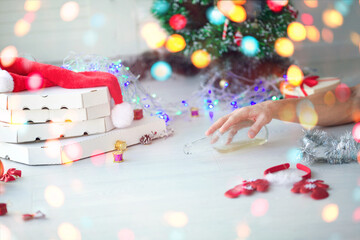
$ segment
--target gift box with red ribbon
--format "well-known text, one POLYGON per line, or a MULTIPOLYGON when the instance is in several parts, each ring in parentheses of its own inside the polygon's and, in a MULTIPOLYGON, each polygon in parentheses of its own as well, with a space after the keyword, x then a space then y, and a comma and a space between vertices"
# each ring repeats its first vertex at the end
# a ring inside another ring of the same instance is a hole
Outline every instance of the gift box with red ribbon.
POLYGON ((299 86, 294 86, 289 83, 290 82, 285 81, 282 83, 280 89, 285 98, 300 98, 308 96, 316 93, 322 91, 327 91, 336 87, 341 81, 339 78, 321 78, 318 76, 308 76, 303 79, 303 83, 299 86))

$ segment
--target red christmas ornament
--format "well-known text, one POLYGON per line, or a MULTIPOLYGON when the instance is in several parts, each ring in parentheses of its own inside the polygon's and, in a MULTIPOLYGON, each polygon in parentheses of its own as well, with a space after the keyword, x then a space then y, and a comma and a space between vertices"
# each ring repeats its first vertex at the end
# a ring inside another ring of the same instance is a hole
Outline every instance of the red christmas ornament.
POLYGON ((274 12, 281 12, 283 8, 283 6, 275 1, 276 0, 267 0, 267 4, 271 11, 272 10, 274 12))
POLYGON ((241 46, 242 41, 243 37, 243 36, 240 31, 237 31, 234 36, 234 42, 237 46, 241 46))
POLYGON ((178 14, 174 15, 170 18, 169 23, 171 27, 175 30, 179 30, 183 29, 186 25, 187 23, 187 19, 181 14, 178 14))

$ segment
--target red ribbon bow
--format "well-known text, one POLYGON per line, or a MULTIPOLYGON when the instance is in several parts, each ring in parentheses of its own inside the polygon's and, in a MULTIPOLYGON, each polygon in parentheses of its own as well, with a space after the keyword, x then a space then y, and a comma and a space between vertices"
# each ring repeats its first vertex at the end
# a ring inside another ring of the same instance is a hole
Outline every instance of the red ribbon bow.
POLYGON ((0 178, 0 182, 1 181, 7 182, 16 180, 17 177, 21 177, 21 170, 18 170, 14 168, 9 168, 11 169, 8 169, 7 173, 6 173, 0 178))
POLYGON ((318 76, 309 76, 304 78, 302 84, 300 86, 302 93, 303 91, 304 96, 308 96, 308 95, 305 90, 304 88, 304 84, 308 86, 309 87, 313 87, 317 85, 318 84, 318 80, 316 80, 320 77, 318 76))

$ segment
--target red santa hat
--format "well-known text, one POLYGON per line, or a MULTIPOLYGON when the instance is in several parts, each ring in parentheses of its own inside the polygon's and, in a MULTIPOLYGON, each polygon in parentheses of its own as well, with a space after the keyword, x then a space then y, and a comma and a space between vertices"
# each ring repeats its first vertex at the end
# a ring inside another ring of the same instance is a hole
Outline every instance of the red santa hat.
POLYGON ((121 90, 117 77, 112 74, 105 72, 75 72, 52 65, 35 62, 22 58, 15 58, 14 62, 9 66, 5 66, 2 64, 0 58, 0 92, 17 92, 29 90, 29 86, 28 85, 30 76, 34 74, 39 74, 42 79, 42 87, 47 87, 58 86, 69 89, 82 88, 88 88, 104 86, 108 87, 110 94, 114 101, 115 105, 111 112, 112 121, 115 127, 122 128, 129 126, 134 118, 134 113, 130 104, 123 101, 121 90))

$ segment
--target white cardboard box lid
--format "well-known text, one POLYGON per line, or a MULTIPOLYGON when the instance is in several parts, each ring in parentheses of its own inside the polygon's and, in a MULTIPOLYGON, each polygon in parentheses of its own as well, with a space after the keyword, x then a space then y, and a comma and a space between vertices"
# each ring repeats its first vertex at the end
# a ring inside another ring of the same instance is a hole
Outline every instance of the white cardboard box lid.
POLYGON ((0 123, 0 142, 16 143, 33 142, 39 140, 44 140, 61 138, 66 137, 64 138, 86 135, 90 135, 94 134, 103 133, 112 130, 114 127, 109 117, 101 118, 90 120, 78 122, 53 123, 33 124, 19 124, 17 125, 5 123, 0 123))
POLYGON ((164 120, 153 117, 146 117, 140 120, 134 121, 130 127, 122 129, 114 129, 106 133, 89 136, 78 137, 76 138, 56 140, 52 142, 24 143, 20 144, 6 143, 0 143, 0 158, 30 165, 47 165, 62 164, 90 157, 94 155, 99 155, 99 153, 106 153, 114 150, 114 146, 117 140, 125 141, 128 147, 139 143, 142 136, 153 132, 162 133, 166 132, 166 125, 164 120))
POLYGON ((98 105, 90 107, 77 109, 72 109, 40 110, 8 110, 0 109, 0 121, 2 122, 14 124, 22 124, 31 122, 35 123, 58 122, 56 123, 65 122, 77 122, 95 119, 110 116, 110 106, 109 102, 104 104, 98 105))
POLYGON ((45 88, 38 91, 26 91, 14 93, 0 93, 0 109, 8 110, 39 109, 63 109, 61 108, 74 109, 85 108, 98 105, 104 104, 110 102, 110 95, 108 91, 107 87, 88 88, 74 89, 66 89, 59 87, 51 87, 49 88, 45 88))

